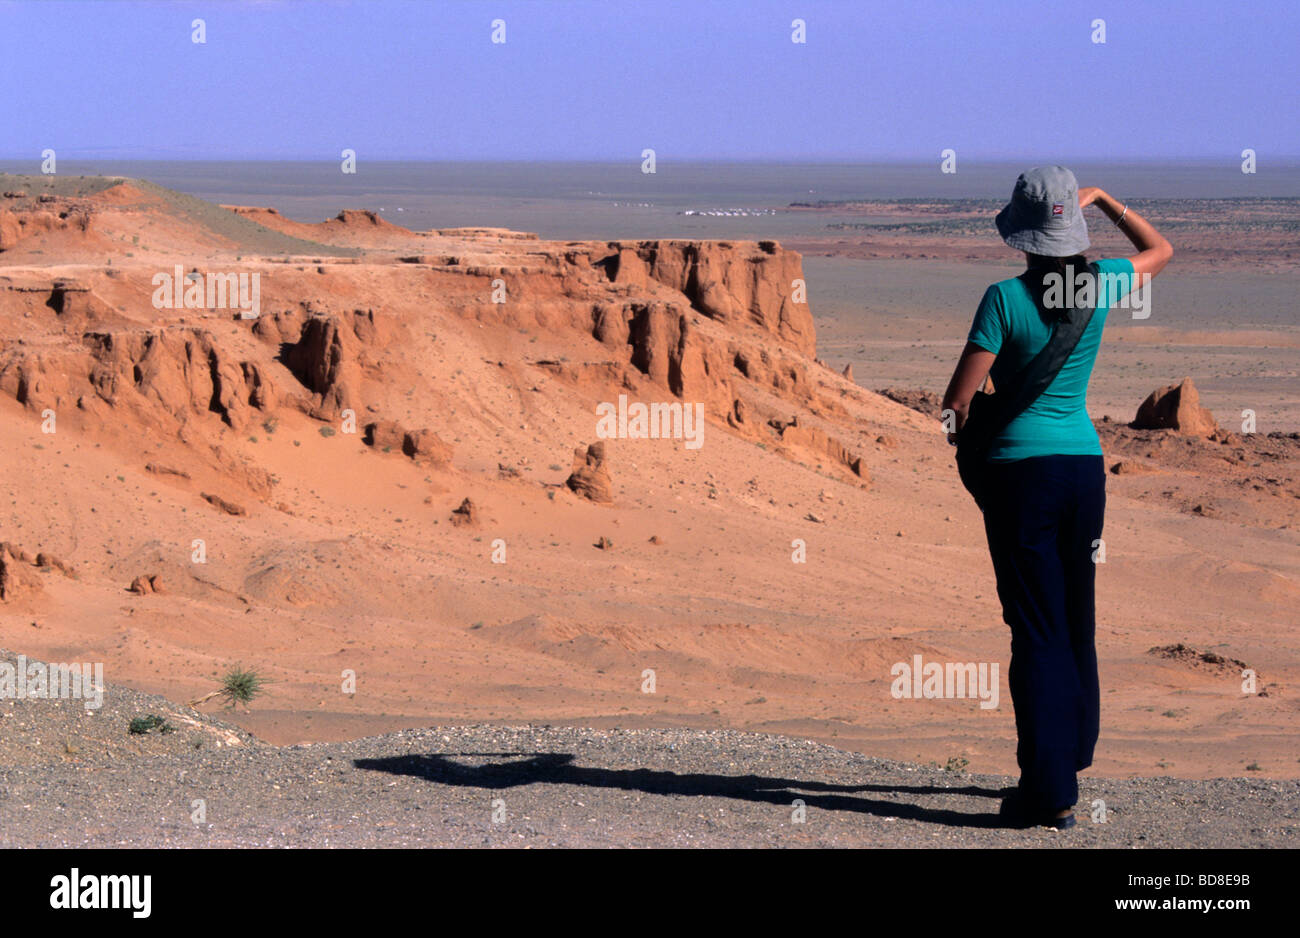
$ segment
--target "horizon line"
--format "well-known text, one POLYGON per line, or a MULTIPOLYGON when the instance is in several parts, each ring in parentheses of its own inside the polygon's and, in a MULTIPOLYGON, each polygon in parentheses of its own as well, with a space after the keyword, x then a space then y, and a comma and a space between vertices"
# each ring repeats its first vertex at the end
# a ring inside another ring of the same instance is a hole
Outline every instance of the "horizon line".
MULTIPOLYGON (((940 158, 932 156, 918 157, 747 157, 701 156, 663 158, 656 154, 656 164, 709 164, 714 163, 768 165, 897 165, 941 162, 940 158)), ((1241 161, 1240 155, 1221 156, 1064 157, 1040 155, 1036 156, 978 156, 959 158, 960 163, 972 164, 1015 163, 1055 160, 1061 163, 1129 165, 1184 163, 1234 165, 1241 161)), ((574 157, 552 158, 518 157, 404 157, 358 157, 358 163, 421 163, 438 164, 455 163, 570 164, 637 165, 641 157, 574 157)), ((59 157, 64 162, 117 162, 310 163, 337 164, 340 157, 305 156, 259 157, 207 156, 68 156, 59 157)), ((13 163, 30 161, 39 165, 40 156, 0 154, 0 162, 13 163)), ((1269 163, 1300 163, 1300 153, 1266 157, 1269 163)))

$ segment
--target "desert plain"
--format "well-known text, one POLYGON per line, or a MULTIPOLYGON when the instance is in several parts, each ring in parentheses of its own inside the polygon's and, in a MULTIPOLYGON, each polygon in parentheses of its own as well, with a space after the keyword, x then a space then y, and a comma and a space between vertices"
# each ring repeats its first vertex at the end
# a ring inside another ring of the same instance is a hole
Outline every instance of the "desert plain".
MULTIPOLYGON (((307 221, 269 205, 215 204, 137 178, 2 176, 0 182, 0 646, 49 661, 103 661, 108 680, 184 703, 210 692, 233 662, 256 669, 272 682, 263 698, 224 717, 272 743, 345 740, 401 729, 453 723, 735 729, 807 738, 876 757, 1014 774, 1015 728, 1005 681, 1008 648, 978 512, 958 482, 936 407, 983 286, 1016 273, 1015 258, 991 236, 985 204, 884 202, 776 205, 788 236, 562 240, 498 227, 406 228, 374 206, 345 205, 307 221), (972 699, 896 699, 891 668, 921 659, 1000 665, 999 706, 972 699), (597 408, 619 401, 702 405, 703 440, 599 438, 597 408), (257 277, 257 310, 206 306, 207 286, 225 275, 257 277), (205 303, 185 305, 191 285, 203 287, 205 303)), ((1092 775, 1300 778, 1300 641, 1300 370, 1294 200, 1169 200, 1142 207, 1177 247, 1148 321, 1111 319, 1090 393, 1109 468, 1105 560, 1097 569, 1103 731, 1092 775), (1203 433, 1127 426, 1148 393, 1190 377, 1219 427, 1203 433)), ((1128 253, 1116 233, 1097 229, 1098 256, 1128 253)))

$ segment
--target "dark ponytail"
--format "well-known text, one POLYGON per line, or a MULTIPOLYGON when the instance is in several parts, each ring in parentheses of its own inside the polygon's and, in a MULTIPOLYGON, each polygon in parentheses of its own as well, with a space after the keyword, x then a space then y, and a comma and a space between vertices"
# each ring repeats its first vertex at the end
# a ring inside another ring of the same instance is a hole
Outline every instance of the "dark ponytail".
MULTIPOLYGON (((1059 284, 1072 281, 1081 273, 1090 271, 1086 256, 1082 254, 1065 257, 1046 256, 1028 253, 1028 268, 1022 276, 1037 306, 1044 316, 1050 321, 1066 318, 1073 307, 1046 307, 1044 303, 1045 295, 1049 287, 1049 277, 1054 276, 1059 284)), ((1067 292, 1067 297, 1074 294, 1067 292)))

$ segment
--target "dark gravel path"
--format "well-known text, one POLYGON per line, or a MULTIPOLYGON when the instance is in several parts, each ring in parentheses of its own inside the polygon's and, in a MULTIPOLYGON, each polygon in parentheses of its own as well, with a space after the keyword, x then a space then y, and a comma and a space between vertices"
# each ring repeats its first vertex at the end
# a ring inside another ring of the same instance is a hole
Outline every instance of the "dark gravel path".
POLYGON ((889 846, 1283 847, 1300 845, 1300 782, 1259 779, 1085 779, 1078 828, 1065 832, 1002 829, 996 817, 999 796, 1014 780, 875 759, 807 741, 729 731, 641 730, 476 726, 406 731, 338 744, 274 747, 162 698, 109 686, 102 709, 89 715, 78 701, 0 700, 0 846, 513 846, 889 846), (128 735, 131 717, 156 713, 178 728, 169 734, 128 735), (1096 799, 1105 800, 1107 823, 1093 823, 1084 810, 1096 799), (796 823, 796 798, 804 802, 804 821, 796 823))

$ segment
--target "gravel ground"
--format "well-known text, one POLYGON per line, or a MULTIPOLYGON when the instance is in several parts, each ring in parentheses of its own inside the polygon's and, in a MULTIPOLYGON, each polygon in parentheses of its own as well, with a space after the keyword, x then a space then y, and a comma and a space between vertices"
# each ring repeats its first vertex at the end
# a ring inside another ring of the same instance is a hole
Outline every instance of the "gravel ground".
POLYGON ((913 847, 1286 847, 1300 845, 1300 782, 1259 779, 1083 779, 1079 826, 1067 832, 1003 829, 996 816, 999 798, 1015 779, 875 759, 799 739, 722 730, 599 730, 557 727, 460 726, 405 731, 343 743, 272 747, 241 730, 155 696, 110 686, 98 711, 87 711, 80 700, 0 700, 0 846, 281 847, 451 846, 456 847, 774 846, 913 847), (130 719, 152 713, 166 720, 174 732, 128 733, 130 719), (1093 823, 1085 809, 1098 798, 1106 802, 1106 823, 1093 823))

